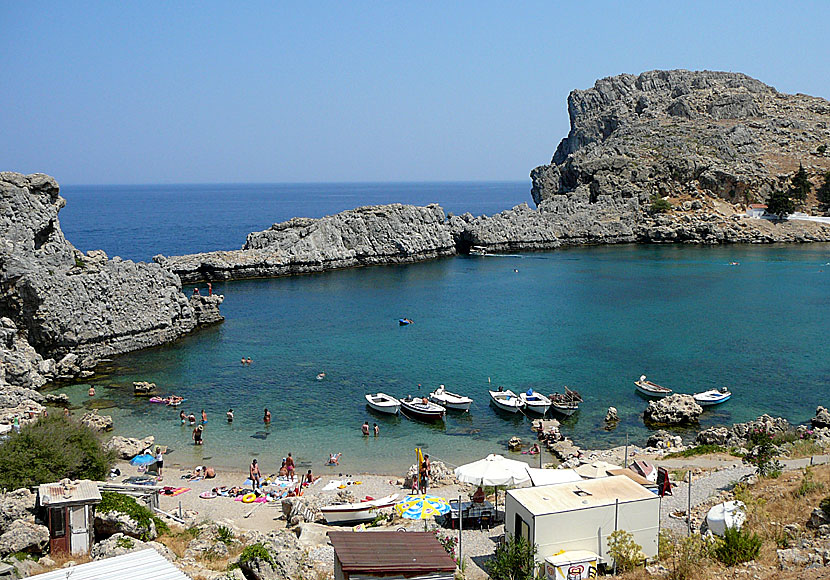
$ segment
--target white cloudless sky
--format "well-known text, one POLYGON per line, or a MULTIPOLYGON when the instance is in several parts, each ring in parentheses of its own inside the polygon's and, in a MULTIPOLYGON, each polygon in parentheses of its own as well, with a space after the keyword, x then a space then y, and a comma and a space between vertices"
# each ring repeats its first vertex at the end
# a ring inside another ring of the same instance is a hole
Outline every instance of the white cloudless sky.
POLYGON ((566 100, 571 89, 591 87, 598 77, 657 69, 685 68, 744 72, 783 91, 830 97, 830 61, 827 48, 830 2, 345 2, 145 3, 15 2, 0 0, 0 170, 50 173, 63 184, 136 183, 524 180, 533 167, 548 162, 568 127, 566 100))

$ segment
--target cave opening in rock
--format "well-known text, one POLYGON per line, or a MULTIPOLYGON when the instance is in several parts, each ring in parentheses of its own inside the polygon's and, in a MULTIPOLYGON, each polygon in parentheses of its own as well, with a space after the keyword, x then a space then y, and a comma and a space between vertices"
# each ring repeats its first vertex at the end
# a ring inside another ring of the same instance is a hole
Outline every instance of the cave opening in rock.
POLYGON ((35 233, 34 240, 34 246, 36 250, 39 249, 48 241, 55 230, 54 224, 54 220, 50 220, 48 224, 43 228, 35 233))

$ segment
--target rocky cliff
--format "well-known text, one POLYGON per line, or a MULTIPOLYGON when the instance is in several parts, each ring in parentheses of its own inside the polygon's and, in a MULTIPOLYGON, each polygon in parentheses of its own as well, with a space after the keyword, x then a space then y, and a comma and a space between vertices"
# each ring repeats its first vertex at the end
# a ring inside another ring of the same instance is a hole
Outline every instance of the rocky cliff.
POLYGON ((184 297, 178 277, 156 264, 133 263, 116 257, 111 260, 100 250, 82 253, 64 238, 57 214, 65 204, 55 179, 42 174, 25 175, 0 171, 0 329, 0 353, 3 361, 0 384, 36 388, 53 378, 76 375, 91 368, 103 357, 169 342, 205 323, 221 319, 217 311, 222 297, 184 297))
MULTIPOLYGON (((592 89, 572 91, 568 99, 571 132, 560 143, 550 163, 531 171, 533 198, 540 212, 554 214, 563 227, 558 235, 563 241, 588 242, 643 241, 766 241, 777 236, 775 228, 754 224, 747 228, 729 221, 736 211, 717 207, 716 199, 735 205, 764 201, 773 190, 782 187, 802 163, 817 186, 830 166, 830 158, 821 146, 830 144, 830 102, 816 97, 783 94, 759 81, 738 73, 675 70, 616 76, 598 80, 592 89), (655 223, 648 211, 654 196, 667 198, 676 210, 655 223), (761 227, 761 240, 753 232, 761 227), (694 206, 682 202, 699 200, 694 206)), ((788 226, 779 241, 802 239, 829 239, 826 226, 798 224, 788 226)))
POLYGON ((243 249, 234 251, 221 251, 174 257, 157 256, 153 259, 165 268, 179 275, 183 281, 218 280, 280 276, 380 264, 412 263, 455 254, 455 243, 441 207, 434 205, 422 207, 392 204, 390 205, 363 207, 319 219, 299 218, 276 224, 267 230, 250 234, 243 249))

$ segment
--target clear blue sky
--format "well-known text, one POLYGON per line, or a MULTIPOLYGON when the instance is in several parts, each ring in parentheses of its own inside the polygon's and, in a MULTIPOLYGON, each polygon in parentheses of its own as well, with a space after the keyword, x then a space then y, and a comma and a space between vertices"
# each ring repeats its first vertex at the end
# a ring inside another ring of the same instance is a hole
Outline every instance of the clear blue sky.
POLYGON ((0 169, 49 173, 65 184, 122 183, 479 180, 523 180, 534 166, 548 162, 568 127, 566 100, 569 90, 590 87, 598 77, 663 68, 742 71, 782 90, 830 97, 828 43, 829 2, 408 2, 83 3, 0 0, 0 169))

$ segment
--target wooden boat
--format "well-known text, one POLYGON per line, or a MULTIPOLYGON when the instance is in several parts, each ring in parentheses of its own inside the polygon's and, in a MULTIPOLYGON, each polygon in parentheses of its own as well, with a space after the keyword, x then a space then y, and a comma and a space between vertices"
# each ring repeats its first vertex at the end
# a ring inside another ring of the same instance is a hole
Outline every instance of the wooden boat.
POLYGON ((713 406, 725 402, 731 398, 731 393, 725 386, 720 389, 713 389, 694 394, 693 397, 698 404, 702 406, 713 406))
POLYGON ((527 411, 543 415, 546 414, 551 406, 551 400, 546 396, 531 389, 527 389, 529 390, 520 394, 519 397, 527 411))
POLYGON ((637 390, 648 397, 657 398, 662 398, 672 394, 673 390, 661 386, 646 379, 645 375, 642 375, 639 380, 635 382, 637 390))
POLYGON ((514 413, 518 412, 524 405, 520 398, 514 394, 511 390, 495 391, 490 390, 489 394, 491 398, 491 402, 499 409, 509 412, 514 413))
POLYGON ((397 414, 399 411, 402 403, 397 399, 384 393, 379 392, 374 394, 366 394, 365 397, 368 406, 372 409, 381 413, 392 414, 397 414))
POLYGON ((402 326, 408 325, 413 323, 414 322, 410 319, 406 318, 401 318, 403 319, 399 319, 399 325, 402 326))
POLYGON ((478 255, 483 256, 487 254, 487 250, 486 247, 482 246, 471 246, 469 253, 471 255, 478 255))
POLYGON ((565 389, 565 393, 554 393, 549 396, 551 402, 551 406, 554 411, 566 416, 572 416, 579 408, 579 404, 584 401, 582 397, 577 391, 569 389, 566 385, 565 389))
POLYGON ((380 510, 386 508, 394 506, 399 494, 392 494, 382 498, 367 500, 360 502, 325 506, 319 509, 329 524, 340 524, 365 522, 374 520, 380 510))
POLYGON ((472 402, 471 398, 455 393, 450 392, 445 389, 444 385, 440 385, 439 388, 429 394, 429 400, 446 408, 445 409, 465 412, 469 411, 470 406, 472 402))
POLYGON ((446 409, 439 405, 431 402, 426 398, 413 398, 409 396, 400 400, 401 407, 401 411, 409 417, 426 421, 433 421, 443 419, 446 409))

